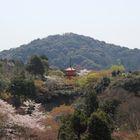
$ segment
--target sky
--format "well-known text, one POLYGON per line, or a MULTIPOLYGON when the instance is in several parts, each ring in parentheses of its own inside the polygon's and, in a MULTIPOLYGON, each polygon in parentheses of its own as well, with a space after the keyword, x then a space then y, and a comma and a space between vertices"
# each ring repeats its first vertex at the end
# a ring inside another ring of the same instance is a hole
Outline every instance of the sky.
POLYGON ((0 0, 0 51, 11 48, 18 47, 21 45, 26 44, 35 39, 47 37, 49 35, 59 34, 63 34, 69 32, 80 34, 92 37, 99 40, 131 48, 140 48, 140 40, 139 42, 140 34, 140 0, 0 0))

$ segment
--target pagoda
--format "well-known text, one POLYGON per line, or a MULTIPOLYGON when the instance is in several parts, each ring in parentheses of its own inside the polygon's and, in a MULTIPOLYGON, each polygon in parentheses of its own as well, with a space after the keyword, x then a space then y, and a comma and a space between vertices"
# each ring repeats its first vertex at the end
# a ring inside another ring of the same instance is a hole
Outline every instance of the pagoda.
POLYGON ((70 68, 69 66, 66 70, 65 68, 65 74, 67 79, 71 80, 72 78, 76 76, 76 69, 73 68, 71 64, 71 58, 70 60, 70 68))

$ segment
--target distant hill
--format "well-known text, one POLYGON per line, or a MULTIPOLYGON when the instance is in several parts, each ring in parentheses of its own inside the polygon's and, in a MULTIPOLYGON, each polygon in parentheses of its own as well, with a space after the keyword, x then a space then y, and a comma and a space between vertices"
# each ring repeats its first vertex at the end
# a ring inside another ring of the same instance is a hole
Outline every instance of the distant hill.
POLYGON ((120 63, 124 65, 127 69, 132 70, 140 69, 140 50, 138 49, 129 49, 125 47, 121 47, 113 44, 109 44, 102 41, 99 41, 87 36, 79 35, 71 33, 65 33, 67 34, 49 36, 46 38, 41 39, 37 39, 33 41, 26 45, 23 45, 17 48, 8 50, 3 50, 5 51, 0 52, 0 58, 3 59, 19 59, 26 63, 29 58, 33 55, 35 54, 40 55, 47 55, 49 59, 49 65, 61 68, 65 68, 69 66, 69 61, 71 56, 72 60, 72 65, 77 66, 89 69, 102 69, 110 67, 112 64, 116 64, 120 63))

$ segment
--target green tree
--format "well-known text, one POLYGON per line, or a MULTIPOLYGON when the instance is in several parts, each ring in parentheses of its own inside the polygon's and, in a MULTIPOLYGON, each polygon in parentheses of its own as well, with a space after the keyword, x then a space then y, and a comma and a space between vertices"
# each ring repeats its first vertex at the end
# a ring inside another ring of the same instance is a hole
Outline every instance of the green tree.
POLYGON ((110 71, 117 71, 124 72, 125 71, 125 67, 122 65, 112 65, 110 69, 112 70, 110 71))
POLYGON ((106 77, 103 77, 98 83, 97 81, 97 85, 96 83, 94 90, 95 88, 96 93, 102 93, 106 88, 107 87, 109 86, 110 82, 110 78, 106 77))
POLYGON ((94 112, 97 111, 97 110, 99 106, 99 105, 96 93, 94 92, 96 91, 90 90, 92 91, 88 91, 86 94, 85 101, 85 112, 88 117, 94 112))
POLYGON ((0 93, 4 91, 6 88, 6 84, 8 83, 4 82, 6 81, 0 80, 0 93))
POLYGON ((11 94, 13 95, 15 103, 15 106, 18 106, 16 107, 20 106, 21 102, 21 98, 22 96, 23 100, 27 98, 31 98, 31 99, 35 97, 36 93, 36 89, 33 81, 28 80, 17 77, 13 79, 12 78, 10 85, 9 84, 9 89, 8 89, 11 94))
POLYGON ((42 56, 40 56, 41 61, 44 67, 45 74, 48 75, 49 71, 49 68, 48 57, 44 55, 42 56))
POLYGON ((59 134, 58 136, 59 140, 68 140, 72 138, 70 137, 74 137, 71 139, 75 138, 75 140, 81 140, 81 134, 85 132, 87 127, 87 119, 85 115, 85 114, 80 111, 76 110, 74 113, 65 117, 64 118, 62 122, 62 126, 60 127, 59 134))
POLYGON ((87 118, 86 118, 85 114, 80 111, 76 110, 72 116, 71 119, 71 126, 77 136, 78 140, 81 140, 81 134, 85 132, 86 130, 86 126, 87 128, 86 122, 87 118))
POLYGON ((101 106, 101 109, 106 113, 113 119, 114 119, 117 109, 117 108, 121 102, 119 100, 113 99, 115 100, 107 101, 101 106))
POLYGON ((39 57, 35 55, 33 56, 32 56, 29 62, 30 63, 28 63, 26 68, 28 72, 35 75, 39 75, 43 76, 43 75, 45 71, 43 64, 40 57, 39 57))
POLYGON ((120 74, 125 71, 125 67, 122 65, 112 65, 110 69, 111 69, 112 73, 113 78, 114 77, 120 74))
POLYGON ((103 112, 95 112, 92 114, 91 115, 88 121, 87 136, 87 140, 111 140, 111 131, 109 126, 108 121, 107 115, 103 112))
POLYGON ((58 140, 78 140, 76 135, 74 131, 71 126, 71 122, 72 114, 69 114, 63 117, 61 126, 58 133, 58 140))
POLYGON ((138 77, 139 78, 135 77, 131 77, 133 78, 129 78, 125 80, 122 86, 125 90, 132 92, 134 92, 135 96, 139 96, 140 86, 140 78, 138 77))

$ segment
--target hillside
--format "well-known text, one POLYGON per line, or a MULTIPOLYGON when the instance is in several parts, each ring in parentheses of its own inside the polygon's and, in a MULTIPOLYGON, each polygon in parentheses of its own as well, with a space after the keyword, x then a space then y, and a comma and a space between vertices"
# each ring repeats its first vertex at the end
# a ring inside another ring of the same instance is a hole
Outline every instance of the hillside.
POLYGON ((114 68, 117 74, 113 75, 114 69, 95 71, 90 72, 86 75, 77 76, 69 81, 65 76, 62 70, 50 69, 45 65, 49 61, 42 57, 34 56, 30 60, 28 65, 25 65, 19 61, 9 60, 0 60, 0 139, 21 139, 44 140, 48 139, 53 140, 71 140, 74 138, 78 139, 77 128, 82 128, 82 135, 81 132, 79 140, 85 140, 86 137, 91 140, 96 135, 100 140, 105 137, 107 138, 103 140, 140 140, 140 116, 140 71, 128 72, 119 71, 119 66, 114 68), (33 72, 42 67, 37 60, 41 60, 39 62, 43 65, 44 73, 37 72, 33 72), (33 64, 33 60, 37 62, 33 64), (35 67, 32 66, 35 64, 35 67), (89 131, 94 130, 96 131, 89 131))
POLYGON ((69 63, 70 57, 72 58, 72 63, 74 66, 78 66, 89 69, 103 69, 108 67, 113 64, 120 63, 124 65, 128 70, 135 70, 140 68, 140 62, 139 64, 140 56, 140 50, 138 49, 130 49, 112 44, 104 43, 106 42, 96 40, 92 38, 86 36, 74 34, 72 33, 67 33, 63 35, 57 35, 49 36, 46 38, 41 39, 37 39, 27 44, 14 49, 7 50, 0 52, 0 58, 5 59, 5 58, 10 59, 19 59, 26 63, 27 61, 30 57, 31 56, 35 54, 40 55, 46 55, 48 56, 50 65, 55 67, 64 68, 68 67, 69 63))

